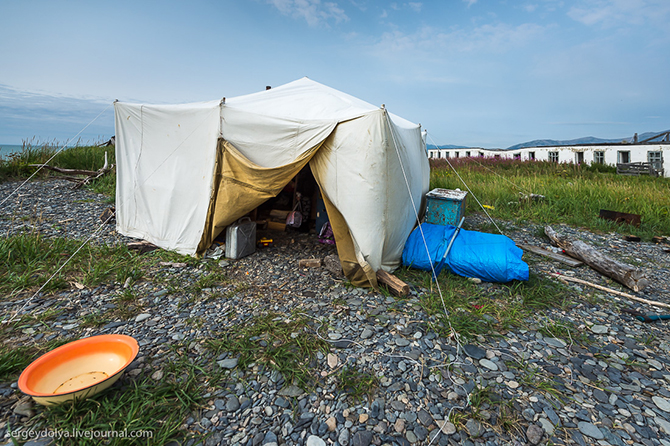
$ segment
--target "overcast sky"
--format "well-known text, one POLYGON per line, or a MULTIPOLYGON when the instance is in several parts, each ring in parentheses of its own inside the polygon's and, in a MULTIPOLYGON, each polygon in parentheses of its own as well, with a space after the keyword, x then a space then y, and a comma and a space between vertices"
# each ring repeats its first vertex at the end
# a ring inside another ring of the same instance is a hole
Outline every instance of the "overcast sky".
POLYGON ((0 1, 0 143, 17 144, 32 138, 65 142, 106 109, 102 115, 81 134, 84 141, 108 139, 114 131, 112 100, 154 103, 196 102, 246 94, 277 86, 305 76, 376 105, 385 104, 390 111, 423 126, 430 134, 429 143, 501 147, 539 138, 568 139, 584 136, 615 138, 670 128, 670 0, 497 1, 493 0, 446 0, 406 2, 359 0, 77 1, 0 1))

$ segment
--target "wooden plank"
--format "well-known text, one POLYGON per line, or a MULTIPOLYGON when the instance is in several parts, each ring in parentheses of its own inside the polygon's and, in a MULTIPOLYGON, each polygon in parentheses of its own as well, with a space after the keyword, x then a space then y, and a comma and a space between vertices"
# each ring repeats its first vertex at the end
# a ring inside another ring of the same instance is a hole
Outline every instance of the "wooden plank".
POLYGON ((572 267, 577 267, 583 265, 583 262, 565 255, 558 253, 536 246, 524 244, 517 244, 518 247, 525 251, 529 251, 536 254, 548 257, 568 265, 572 267))
POLYGON ((299 262, 299 267, 314 268, 316 268, 321 267, 322 263, 321 259, 300 259, 299 262))
POLYGON ((601 209, 599 212, 599 218, 613 221, 617 223, 621 223, 625 222, 634 226, 639 227, 641 223, 641 216, 637 214, 633 214, 620 212, 601 209))
POLYGON ((409 286, 404 282, 395 276, 381 269, 376 272, 376 276, 379 283, 386 285, 389 290, 394 294, 400 297, 404 297, 408 295, 409 291, 409 286))

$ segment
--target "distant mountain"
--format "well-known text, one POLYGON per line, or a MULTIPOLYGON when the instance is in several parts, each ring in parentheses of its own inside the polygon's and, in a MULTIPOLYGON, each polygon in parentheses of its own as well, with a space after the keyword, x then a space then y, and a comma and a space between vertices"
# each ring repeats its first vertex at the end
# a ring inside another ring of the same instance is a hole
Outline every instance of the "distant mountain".
MULTIPOLYGON (((535 140, 514 145, 504 150, 515 150, 523 148, 532 147, 557 146, 570 145, 581 145, 607 143, 616 143, 625 142, 630 143, 634 141, 632 135, 631 137, 612 139, 604 139, 592 137, 585 137, 569 140, 551 140, 547 139, 541 140, 535 140)), ((667 132, 667 130, 662 132, 649 132, 638 134, 638 141, 643 141, 659 134, 667 132)))
POLYGON ((435 146, 437 145, 428 144, 427 147, 428 150, 445 149, 468 149, 473 147, 469 147, 460 145, 443 145, 435 146))

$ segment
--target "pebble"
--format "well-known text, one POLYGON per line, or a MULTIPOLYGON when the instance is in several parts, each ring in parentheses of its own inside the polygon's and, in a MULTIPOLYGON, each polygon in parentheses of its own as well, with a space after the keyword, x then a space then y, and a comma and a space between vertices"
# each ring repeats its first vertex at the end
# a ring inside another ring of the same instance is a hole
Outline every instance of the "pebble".
MULTIPOLYGON (((36 298, 29 310, 37 316, 49 308, 66 311, 49 323, 22 325, 13 343, 43 342, 63 338, 118 333, 134 336, 140 344, 140 355, 121 380, 165 379, 170 348, 177 347, 187 358, 220 367, 222 382, 202 385, 204 409, 184 422, 189 433, 201 429, 211 435, 205 444, 239 444, 257 446, 339 444, 345 446, 396 444, 490 446, 551 443, 589 445, 669 446, 670 426, 670 341, 666 323, 643 324, 618 310, 622 306, 646 310, 620 296, 616 298, 585 287, 566 286, 570 301, 565 307, 547 308, 493 336, 476 336, 458 345, 454 339, 432 330, 440 324, 434 315, 426 314, 421 302, 430 291, 413 282, 409 297, 400 299, 348 285, 325 268, 297 268, 299 258, 335 256, 335 246, 319 244, 311 235, 286 232, 277 236, 274 244, 240 260, 195 261, 150 265, 140 281, 103 283, 93 288, 74 288, 36 298), (227 327, 243 326, 253 317, 271 312, 286 320, 301 314, 309 321, 304 330, 293 334, 292 340, 310 331, 330 339, 330 349, 315 357, 312 366, 317 374, 326 372, 315 389, 301 387, 275 371, 253 363, 243 369, 231 352, 212 353, 205 344, 227 327), (375 375, 379 380, 372 402, 347 398, 337 383, 339 368, 344 366, 375 375), (142 307, 124 319, 111 319, 93 330, 82 324, 81 316, 116 309, 124 284, 142 301, 142 307), (518 415, 519 434, 500 430, 500 401, 511 404, 518 415), (231 283, 214 284, 194 293, 195 284, 211 267, 227 275, 231 283), (478 409, 479 419, 466 419, 472 408, 463 409, 476 388, 486 388, 488 397, 478 409), (562 396, 560 401, 536 383, 540 380, 562 396), (446 419, 449 413, 461 416, 458 427, 446 419), (169 288, 161 278, 172 280, 179 288, 169 288)), ((83 239, 99 224, 97 218, 107 206, 104 198, 83 190, 74 191, 66 181, 27 182, 28 193, 6 203, 14 219, 0 219, 0 234, 38 229, 45 235, 83 239), (41 222, 32 216, 32 210, 48 203, 51 210, 43 212, 41 222), (80 217, 55 230, 56 222, 68 219, 69 212, 80 217), (68 210, 58 214, 55 203, 67 203, 68 210), (17 228, 16 223, 22 215, 30 226, 17 228)), ((592 243, 618 259, 640 258, 651 281, 643 297, 667 303, 670 295, 670 258, 655 245, 645 242, 630 245, 614 233, 596 234, 562 225, 560 231, 592 243)), ((14 426, 44 410, 27 402, 6 400, 16 394, 16 383, 0 382, 0 401, 10 402, 0 412, 0 435, 7 422, 14 426)), ((615 288, 619 286, 587 267, 571 269, 551 260, 535 256, 530 264, 532 273, 556 272, 615 288)), ((516 226, 508 232, 515 241, 540 246, 543 242, 533 227, 516 226)), ((491 300, 516 298, 499 283, 470 284, 491 300)), ((112 244, 130 242, 111 227, 94 242, 112 244)), ((7 314, 25 304, 19 295, 16 301, 0 301, 0 311, 7 314)), ((0 183, 0 196, 7 191, 12 183, 0 183)), ((466 218, 476 227, 477 215, 466 218)))
POLYGON ((668 412, 670 412, 670 400, 667 399, 659 396, 654 396, 653 395, 652 400, 657 407, 663 411, 668 412))
POLYGON ((544 434, 544 430, 540 427, 534 424, 530 424, 527 429, 526 434, 528 440, 531 444, 536 445, 540 442, 544 434))
POLYGON ((222 360, 217 362, 220 367, 226 369, 233 369, 237 366, 238 362, 238 358, 231 358, 233 359, 228 359, 222 360))
POLYGON ((326 445, 325 441, 320 438, 319 437, 314 435, 310 435, 307 440, 306 445, 307 446, 326 446, 326 445))
POLYGON ((599 428, 591 423, 583 421, 578 422, 578 428, 581 433, 589 437, 594 438, 597 440, 601 440, 605 437, 599 428))

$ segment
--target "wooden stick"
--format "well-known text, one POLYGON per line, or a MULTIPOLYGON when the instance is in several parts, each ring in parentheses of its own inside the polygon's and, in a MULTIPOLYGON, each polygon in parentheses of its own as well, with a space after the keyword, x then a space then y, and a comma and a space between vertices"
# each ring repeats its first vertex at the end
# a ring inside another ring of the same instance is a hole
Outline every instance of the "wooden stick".
POLYGON ((649 300, 642 298, 623 292, 619 291, 599 285, 579 279, 554 273, 547 273, 553 276, 559 278, 559 280, 573 282, 590 286, 597 289, 613 294, 621 296, 632 300, 651 305, 666 308, 670 308, 670 304, 654 301, 649 300))
POLYGON ((379 283, 386 285, 392 293, 398 296, 403 297, 407 296, 409 292, 409 285, 404 282, 395 276, 381 269, 376 272, 376 276, 379 283))
POLYGON ((528 251, 540 255, 545 256, 558 261, 566 264, 572 267, 583 265, 583 262, 568 256, 550 251, 540 247, 531 245, 523 244, 517 244, 518 247, 525 251, 528 251))

